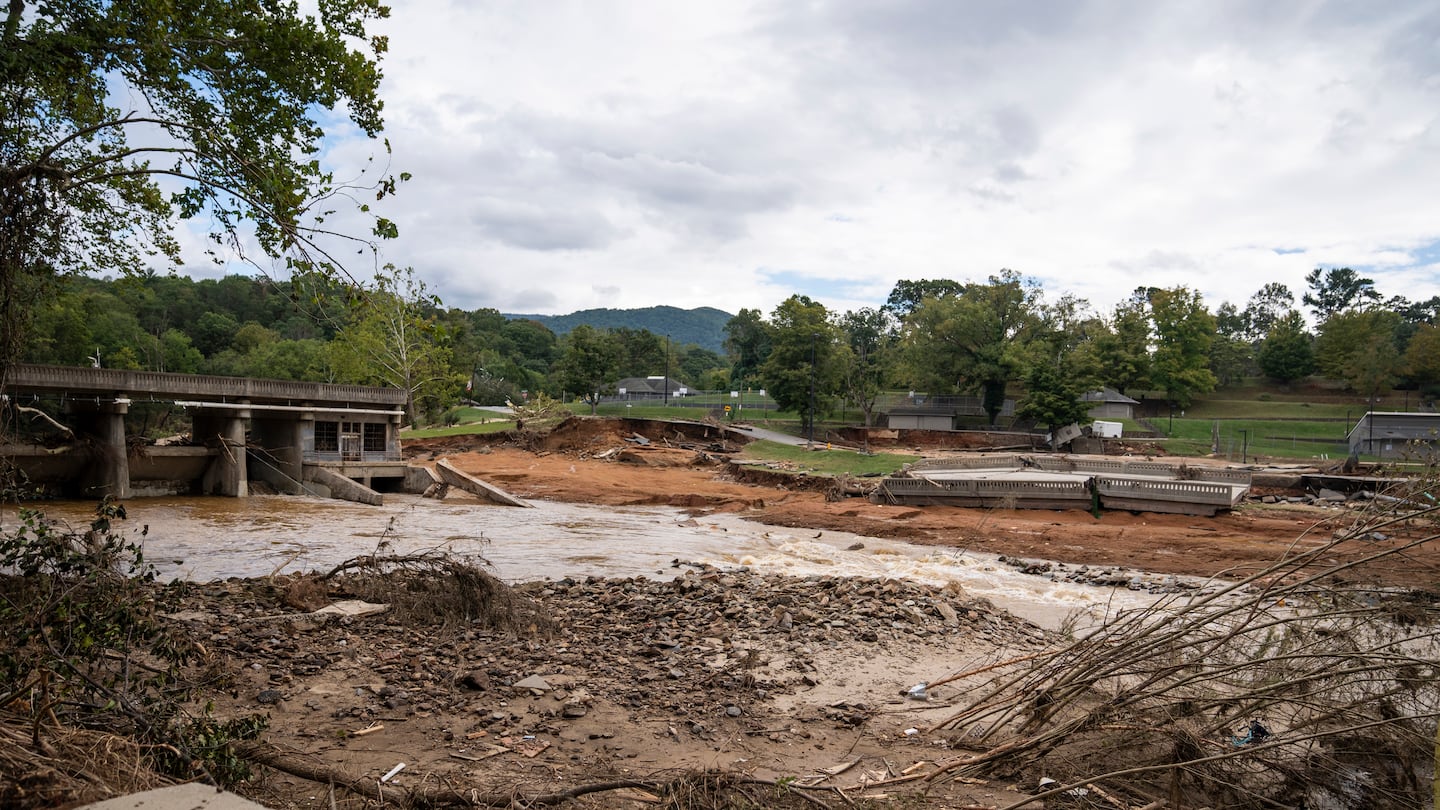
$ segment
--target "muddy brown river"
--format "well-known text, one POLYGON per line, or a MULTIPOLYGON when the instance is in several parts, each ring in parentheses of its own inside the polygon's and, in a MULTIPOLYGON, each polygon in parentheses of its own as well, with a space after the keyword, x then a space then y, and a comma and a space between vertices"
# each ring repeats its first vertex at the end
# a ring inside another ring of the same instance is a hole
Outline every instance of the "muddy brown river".
MULTIPOLYGON (((484 558, 494 575, 512 582, 592 576, 668 578, 678 573, 677 560, 800 576, 827 575, 909 579, 935 585, 953 583, 1016 614, 1053 628, 1082 614, 1086 626, 1113 611, 1152 605, 1156 596, 1123 588, 1099 588, 1022 574, 989 555, 834 532, 770 527, 726 513, 693 518, 677 509, 662 507, 612 507, 534 500, 535 509, 494 506, 463 496, 440 501, 390 494, 383 506, 365 506, 341 501, 273 495, 232 498, 196 497, 135 499, 126 503, 129 518, 119 524, 128 537, 143 544, 146 557, 164 576, 196 581, 329 569, 339 562, 383 548, 394 554, 441 548, 459 556, 484 558)), ((40 505, 50 518, 84 529, 92 516, 93 502, 51 502, 40 505)), ((14 528, 17 516, 13 509, 0 514, 5 529, 14 528)))

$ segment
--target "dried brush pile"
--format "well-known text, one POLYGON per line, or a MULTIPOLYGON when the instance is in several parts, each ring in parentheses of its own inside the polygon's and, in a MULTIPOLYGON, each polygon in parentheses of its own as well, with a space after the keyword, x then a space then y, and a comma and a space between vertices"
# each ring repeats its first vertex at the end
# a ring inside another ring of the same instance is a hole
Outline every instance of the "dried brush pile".
POLYGON ((553 619, 535 602, 484 570, 484 560, 459 557, 444 551, 435 550, 410 555, 367 555, 344 562, 320 578, 332 588, 368 602, 388 604, 395 619, 410 625, 447 627, 470 626, 528 635, 549 634, 554 628, 553 619))
POLYGON ((178 781, 157 772, 149 750, 131 739, 106 732, 53 726, 44 728, 37 737, 33 719, 7 711, 0 713, 0 773, 9 775, 0 780, 0 806, 8 808, 36 808, 70 806, 96 802, 119 796, 174 784, 178 781), (43 740, 43 745, 35 745, 36 738, 43 740))
POLYGON ((1359 583, 1367 569, 1405 563, 1410 552, 1438 538, 1433 477, 1380 497, 1343 527, 1316 525, 1281 562, 1210 595, 1122 615, 1098 631, 993 679, 937 728, 955 730, 958 745, 983 752, 949 762, 933 779, 986 775, 1045 782, 1033 800, 1059 807, 1105 798, 1111 806, 1266 808, 1305 806, 1380 810, 1428 806, 1432 796, 1440 705, 1440 641, 1437 637, 1440 597, 1436 590, 1400 590, 1359 583), (1364 553, 1343 563, 1335 552, 1362 545, 1364 553))

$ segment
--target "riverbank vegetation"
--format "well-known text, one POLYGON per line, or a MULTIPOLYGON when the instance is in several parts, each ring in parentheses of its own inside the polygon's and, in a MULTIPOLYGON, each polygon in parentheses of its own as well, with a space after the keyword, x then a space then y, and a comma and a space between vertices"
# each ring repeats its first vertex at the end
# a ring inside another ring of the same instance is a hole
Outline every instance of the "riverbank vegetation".
POLYGON ((801 295, 785 301, 770 314, 745 309, 725 323, 722 354, 637 327, 577 327, 561 336, 534 320, 510 319, 496 311, 448 309, 409 269, 386 268, 367 289, 312 276, 282 282, 237 276, 197 281, 160 274, 108 280, 68 276, 55 295, 34 311, 23 361, 383 385, 409 390, 412 421, 417 427, 494 429, 488 418, 465 410, 467 404, 504 407, 543 394, 569 403, 573 411, 622 416, 767 421, 806 435, 812 417, 819 425, 871 424, 894 407, 932 407, 958 413, 957 426, 1045 429, 1086 418, 1079 394, 1104 387, 1138 400, 1135 431, 1171 437, 1170 451, 1189 454, 1234 446, 1237 454, 1316 458, 1341 453, 1344 433, 1364 411, 1429 408, 1440 386, 1440 368, 1431 368, 1439 302, 1383 298, 1369 281, 1344 268, 1316 271, 1303 297, 1318 325, 1310 332, 1290 290, 1268 283, 1242 308, 1224 301, 1212 310, 1194 291, 1141 288, 1106 313, 1066 294, 1053 299, 1027 279, 1007 271, 978 282, 901 281, 882 307, 838 314, 801 295))

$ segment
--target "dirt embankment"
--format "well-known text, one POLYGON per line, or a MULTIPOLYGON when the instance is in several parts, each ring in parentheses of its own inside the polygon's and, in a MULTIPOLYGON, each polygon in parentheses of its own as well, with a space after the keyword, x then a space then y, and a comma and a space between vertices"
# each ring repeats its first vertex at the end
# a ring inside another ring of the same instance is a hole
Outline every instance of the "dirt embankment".
MULTIPOLYGON (((859 498, 827 499, 832 482, 776 471, 743 471, 728 463, 728 452, 739 449, 738 439, 718 428, 641 420, 572 419, 544 437, 517 437, 513 434, 455 437, 406 443, 406 457, 418 462, 448 456, 458 467, 523 497, 612 505, 669 505, 693 510, 734 512, 769 525, 830 530, 1080 565, 1129 567, 1170 574, 1239 577, 1257 571, 1282 557, 1322 545, 1353 519, 1353 512, 1345 506, 1321 508, 1299 504, 1246 502, 1237 510, 1212 518, 1152 513, 1104 512, 1098 519, 1083 511, 1010 510, 882 505, 859 498)), ((1416 551, 1403 566, 1390 561, 1354 575, 1399 585, 1431 586, 1440 567, 1440 554, 1426 548, 1416 551)), ((1383 542, 1401 542, 1423 527, 1397 526, 1383 542)))

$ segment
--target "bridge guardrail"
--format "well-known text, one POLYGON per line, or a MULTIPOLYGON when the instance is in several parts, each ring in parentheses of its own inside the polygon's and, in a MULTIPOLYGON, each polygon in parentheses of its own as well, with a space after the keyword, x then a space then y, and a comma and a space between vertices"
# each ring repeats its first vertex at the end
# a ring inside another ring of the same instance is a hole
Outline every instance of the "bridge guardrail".
POLYGON ((339 403, 400 406, 405 405, 405 393, 398 389, 356 385, 144 371, 22 364, 10 367, 6 383, 10 389, 96 392, 135 395, 140 394, 185 397, 213 396, 222 398, 315 403, 339 403))

